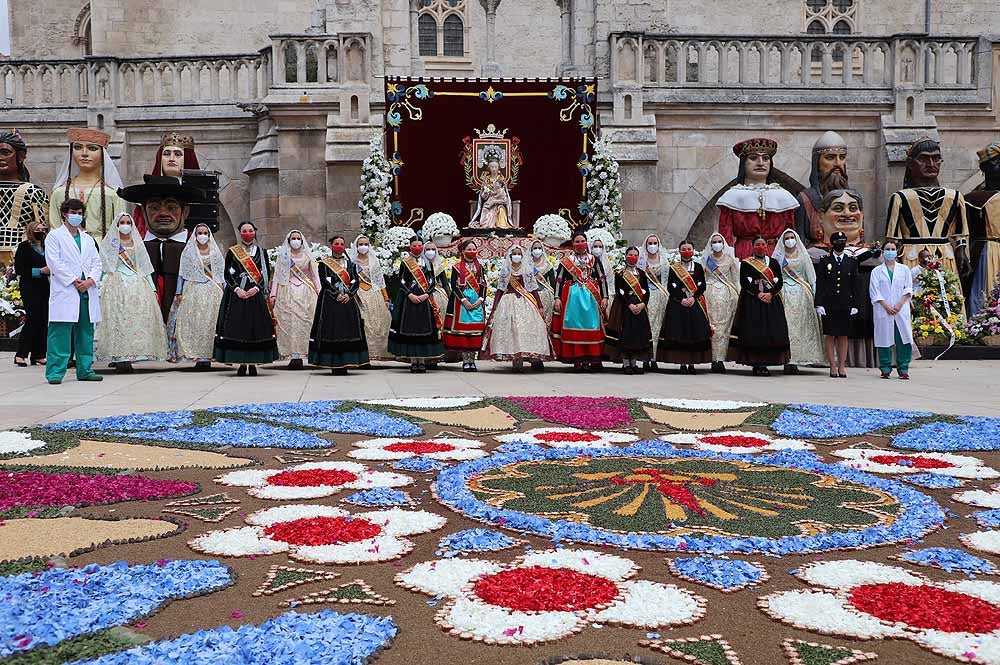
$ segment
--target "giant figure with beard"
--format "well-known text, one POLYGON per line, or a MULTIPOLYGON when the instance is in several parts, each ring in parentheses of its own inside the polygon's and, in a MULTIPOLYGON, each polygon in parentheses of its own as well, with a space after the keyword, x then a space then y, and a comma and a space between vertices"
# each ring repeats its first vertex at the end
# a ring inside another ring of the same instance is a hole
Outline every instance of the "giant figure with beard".
POLYGON ((144 175, 144 184, 130 186, 119 190, 119 196, 127 201, 140 204, 147 224, 147 230, 143 238, 154 270, 153 276, 163 320, 166 324, 175 297, 182 253, 188 239, 185 223, 190 212, 190 204, 204 201, 203 191, 188 185, 183 185, 176 177, 144 175))
POLYGON ((795 212, 798 233, 808 246, 829 249, 831 235, 837 231, 847 233, 849 246, 859 244, 863 236, 863 229, 852 229, 826 228, 820 202, 826 194, 834 190, 843 190, 848 188, 848 175, 847 168, 848 148, 844 139, 837 132, 827 131, 815 143, 812 150, 812 168, 810 176, 810 186, 798 194, 800 206, 795 212))

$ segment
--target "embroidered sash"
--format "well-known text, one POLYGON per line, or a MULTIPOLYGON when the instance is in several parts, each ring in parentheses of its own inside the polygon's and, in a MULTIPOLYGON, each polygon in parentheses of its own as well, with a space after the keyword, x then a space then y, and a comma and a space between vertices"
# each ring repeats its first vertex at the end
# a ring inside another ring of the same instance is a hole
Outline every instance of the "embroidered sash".
POLYGON ((314 284, 312 280, 308 278, 304 274, 296 265, 293 260, 290 266, 290 272, 294 274, 301 281, 307 284, 314 293, 318 293, 314 284))
POLYGON ((600 307, 601 297, 599 286, 591 279, 585 276, 579 266, 576 265, 570 257, 565 255, 560 258, 560 265, 572 275, 575 281, 588 290, 594 297, 603 318, 605 315, 602 307, 600 307))
POLYGON ((331 257, 326 257, 321 262, 335 275, 336 275, 346 288, 350 289, 351 278, 347 269, 339 264, 331 257))
POLYGON ((138 272, 135 264, 129 256, 126 247, 120 245, 119 247, 118 254, 119 258, 126 267, 134 273, 138 275, 138 272))
POLYGON ((770 268, 769 263, 763 262, 753 257, 748 257, 745 261, 759 273, 760 273, 772 288, 776 282, 776 278, 774 273, 770 268))
MULTIPOLYGON (((689 297, 693 297, 698 289, 695 279, 686 269, 681 263, 676 263, 671 265, 671 269, 684 285, 688 293, 689 297)), ((707 305, 707 301, 704 295, 697 298, 697 301, 704 313, 711 327, 711 322, 707 305)))
POLYGON ((543 289, 554 292, 554 289, 547 279, 545 279, 545 275, 550 271, 546 270, 543 270, 533 263, 532 266, 535 273, 536 279, 539 285, 539 290, 543 289))
POLYGON ((480 285, 476 277, 475 272, 468 269, 463 263, 463 267, 460 271, 460 276, 464 281, 467 287, 479 293, 480 289, 480 285))
POLYGON ((633 274, 626 268, 621 273, 624 280, 632 290, 633 293, 638 297, 640 302, 643 302, 644 293, 642 289, 641 284, 637 276, 633 274))
POLYGON ((729 288, 732 293, 737 296, 739 295, 739 288, 728 280, 718 263, 711 257, 708 257, 706 264, 708 268, 725 286, 729 288))
POLYGON ((782 266, 782 267, 792 280, 804 288, 809 293, 810 298, 814 298, 814 293, 812 288, 807 281, 796 272, 786 257, 782 266))
POLYGON ((430 304, 438 330, 442 330, 443 321, 440 309, 433 296, 433 289, 422 269, 417 262, 412 256, 406 256, 402 261, 403 266, 409 271, 414 280, 424 293, 429 296, 427 302, 430 304))
MULTIPOLYGON (((658 278, 655 274, 656 270, 654 270, 652 266, 647 266, 644 270, 650 283, 657 289, 665 293, 667 290, 663 288, 662 284, 658 278)), ((655 267, 658 269, 660 267, 659 265, 655 267)))
POLYGON ((260 270, 243 246, 239 245, 234 245, 230 250, 243 267, 253 282, 260 288, 263 281, 263 276, 260 270))

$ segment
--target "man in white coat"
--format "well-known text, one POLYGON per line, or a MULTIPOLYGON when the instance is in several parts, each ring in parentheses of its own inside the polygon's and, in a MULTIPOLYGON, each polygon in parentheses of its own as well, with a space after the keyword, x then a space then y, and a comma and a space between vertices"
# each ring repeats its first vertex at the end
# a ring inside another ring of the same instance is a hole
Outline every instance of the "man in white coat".
POLYGON ((64 223, 52 231, 46 239, 46 263, 50 271, 50 288, 48 338, 48 361, 46 365, 46 378, 50 384, 60 384, 67 370, 71 354, 75 351, 77 380, 82 381, 101 381, 102 377, 92 370, 94 350, 94 324, 101 320, 98 285, 102 272, 102 265, 96 241, 80 227, 84 221, 84 203, 71 197, 61 204, 60 210, 64 223))
POLYGON ((913 279, 909 268, 896 260, 898 256, 898 244, 888 239, 883 246, 882 256, 885 261, 872 271, 870 286, 870 297, 873 304, 874 344, 877 350, 881 378, 889 379, 893 364, 893 350, 895 349, 897 371, 900 379, 909 380, 908 370, 913 351, 913 343, 910 306, 913 290, 913 279))

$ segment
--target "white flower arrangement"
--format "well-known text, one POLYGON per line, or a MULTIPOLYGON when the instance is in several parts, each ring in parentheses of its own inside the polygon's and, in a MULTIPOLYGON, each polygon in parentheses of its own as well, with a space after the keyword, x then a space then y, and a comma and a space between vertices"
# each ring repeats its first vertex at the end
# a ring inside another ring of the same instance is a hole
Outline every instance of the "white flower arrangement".
POLYGON ((372 238, 380 236, 392 224, 391 211, 391 167, 383 152, 381 128, 372 132, 369 153, 362 164, 361 187, 361 197, 358 202, 358 207, 361 213, 361 223, 363 231, 372 238))
POLYGON ((431 239, 441 236, 448 236, 453 237, 459 234, 459 229, 453 217, 445 212, 435 212, 428 217, 424 222, 422 229, 422 235, 424 238, 431 239))
POLYGON ((612 448, 621 443, 631 443, 637 441, 640 437, 628 433, 596 430, 590 431, 572 427, 543 427, 521 432, 497 436, 493 437, 502 443, 524 442, 556 448, 578 447, 587 448, 612 448))
POLYGON ((31 435, 23 432, 11 431, 4 431, 0 433, 0 454, 22 454, 45 446, 45 442, 32 439, 31 435))
POLYGON ((594 143, 594 153, 591 161, 592 169, 587 181, 586 201, 590 211, 590 223, 592 228, 606 228, 613 233, 617 233, 622 223, 620 167, 612 153, 610 138, 602 135, 594 143))
POLYGON ((541 238, 558 241, 558 243, 548 243, 551 244, 560 244, 570 239, 572 235, 572 231, 567 220, 559 215, 555 214, 545 214, 538 218, 533 227, 533 232, 534 236, 541 238))
POLYGON ((980 480, 1000 477, 1000 472, 983 464, 982 460, 972 456, 933 452, 901 453, 901 451, 876 448, 855 448, 835 451, 831 454, 844 459, 839 464, 870 473, 899 474, 928 473, 953 477, 980 480))

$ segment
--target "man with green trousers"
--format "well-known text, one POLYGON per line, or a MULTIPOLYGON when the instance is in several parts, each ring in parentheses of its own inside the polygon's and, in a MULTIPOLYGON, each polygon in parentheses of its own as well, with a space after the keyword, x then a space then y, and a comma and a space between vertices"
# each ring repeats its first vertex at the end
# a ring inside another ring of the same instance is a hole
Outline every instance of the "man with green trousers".
POLYGON ((101 321, 101 310, 98 285, 102 272, 102 265, 96 241, 82 227, 84 220, 84 203, 77 199, 68 199, 62 203, 60 210, 64 223, 52 231, 46 239, 46 263, 50 271, 49 321, 48 330, 48 357, 46 367, 46 378, 50 384, 60 384, 66 372, 71 355, 75 351, 77 380, 82 381, 101 381, 103 377, 95 373, 92 367, 94 351, 94 324, 101 321))

